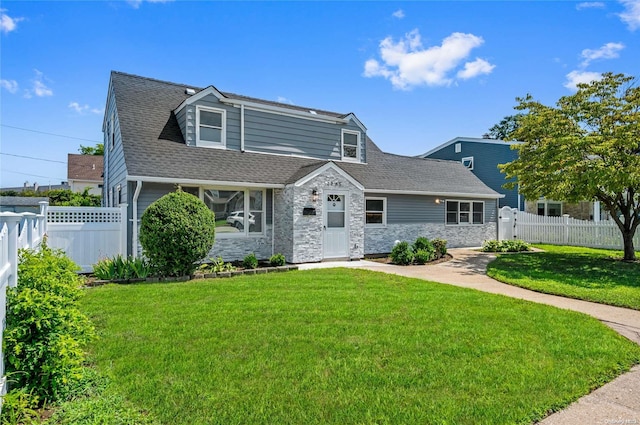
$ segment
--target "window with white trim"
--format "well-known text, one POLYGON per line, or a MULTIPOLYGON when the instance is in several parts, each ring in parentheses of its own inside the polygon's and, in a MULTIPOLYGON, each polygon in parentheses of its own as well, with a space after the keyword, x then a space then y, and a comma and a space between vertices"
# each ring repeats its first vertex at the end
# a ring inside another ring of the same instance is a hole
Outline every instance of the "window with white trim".
POLYGON ((216 237, 236 237, 263 234, 265 223, 266 213, 265 190, 225 188, 205 188, 202 192, 202 198, 209 209, 215 213, 216 227, 216 237))
POLYGON ((472 202, 474 201, 468 201, 446 200, 446 225, 475 225, 484 224, 484 202, 480 201, 472 202))
POLYGON ((342 139, 341 143, 342 155, 342 160, 349 161, 360 161, 360 132, 356 131, 344 130, 343 128, 342 133, 342 139))
POLYGON ((455 153, 460 153, 461 151, 461 143, 456 143, 454 146, 455 153))
POLYGON ((386 227, 386 198, 380 197, 366 197, 365 202, 365 222, 367 227, 386 227))
POLYGON ((470 157, 463 157, 461 161, 463 165, 464 166, 470 170, 473 170, 474 168, 474 157, 472 156, 470 157))
POLYGON ((197 146, 212 147, 225 147, 226 143, 226 111, 222 109, 210 108, 209 107, 197 106, 196 109, 196 130, 197 146))
POLYGON ((562 202, 560 202, 549 200, 539 200, 537 203, 537 215, 546 216, 553 216, 558 217, 562 216, 562 202))

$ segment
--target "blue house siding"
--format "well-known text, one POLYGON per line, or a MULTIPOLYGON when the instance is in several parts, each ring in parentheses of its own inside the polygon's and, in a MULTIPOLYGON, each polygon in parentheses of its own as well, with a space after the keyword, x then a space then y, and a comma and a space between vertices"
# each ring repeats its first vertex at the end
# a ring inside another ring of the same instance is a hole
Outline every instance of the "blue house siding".
MULTIPOLYGON (((424 157, 428 158, 460 161, 464 158, 473 157, 473 173, 488 186, 497 192, 506 195, 499 202, 500 207, 507 206, 518 208, 518 195, 517 188, 509 190, 502 187, 507 181, 497 166, 517 159, 517 151, 511 149, 511 145, 494 140, 480 141, 466 141, 462 139, 448 144, 424 157), (455 153, 455 145, 460 143, 460 152, 455 153)), ((524 211, 524 198, 520 196, 520 209, 524 211)))
MULTIPOLYGON (((404 224, 427 223, 443 223, 445 218, 445 201, 451 198, 417 195, 389 194, 371 193, 367 192, 365 197, 381 197, 387 199, 387 224, 404 224), (436 203, 436 199, 440 199, 440 203, 436 203)), ((484 223, 495 222, 497 212, 496 199, 455 198, 455 200, 470 201, 480 201, 484 202, 484 223)))
POLYGON ((102 203, 106 206, 118 206, 118 199, 113 199, 111 205, 107 205, 110 193, 114 194, 114 189, 120 185, 122 203, 127 202, 128 196, 128 188, 126 182, 127 170, 124 158, 123 146, 121 141, 120 118, 116 109, 116 99, 113 92, 112 86, 110 84, 108 94, 105 115, 105 126, 103 134, 104 152, 104 171, 103 194, 102 203), (110 131, 114 131, 115 140, 112 147, 110 131), (114 128, 110 130, 112 115, 113 117, 114 128))
MULTIPOLYGON (((346 129, 360 132, 360 156, 361 162, 366 162, 366 133, 353 120, 345 124, 327 122, 260 110, 250 107, 244 107, 244 150, 253 152, 300 156, 324 160, 341 160, 341 152, 342 130, 346 129)), ((177 111, 175 115, 187 145, 196 147, 196 106, 202 106, 226 110, 226 149, 242 150, 241 131, 241 108, 220 102, 215 95, 210 94, 177 111)))

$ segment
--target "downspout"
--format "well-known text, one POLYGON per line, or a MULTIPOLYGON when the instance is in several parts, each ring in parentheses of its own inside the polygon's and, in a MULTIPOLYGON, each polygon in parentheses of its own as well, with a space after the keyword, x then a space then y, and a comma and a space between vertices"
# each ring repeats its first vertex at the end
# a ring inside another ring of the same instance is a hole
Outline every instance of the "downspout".
POLYGON ((240 148, 241 152, 245 152, 245 108, 244 104, 240 104, 240 148))
POLYGON ((138 200, 143 184, 141 180, 136 180, 136 186, 133 197, 132 202, 132 252, 131 254, 133 258, 137 258, 138 244, 138 200))
POLYGON ((275 255, 275 218, 274 220, 275 214, 275 189, 271 188, 272 194, 272 252, 271 256, 275 255))

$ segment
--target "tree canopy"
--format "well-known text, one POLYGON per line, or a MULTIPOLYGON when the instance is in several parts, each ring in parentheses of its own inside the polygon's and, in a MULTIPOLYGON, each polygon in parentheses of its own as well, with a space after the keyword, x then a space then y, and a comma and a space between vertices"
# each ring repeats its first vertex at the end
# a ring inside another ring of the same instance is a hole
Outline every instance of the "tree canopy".
POLYGON ((88 146, 80 145, 80 147, 78 151, 83 155, 104 155, 104 144, 100 143, 99 143, 95 145, 97 146, 88 146))
POLYGON ((508 189, 519 183, 519 190, 526 198, 535 199, 541 196, 560 201, 576 202, 585 200, 600 201, 603 208, 609 212, 621 231, 624 244, 624 260, 636 260, 633 239, 640 220, 640 90, 634 78, 622 74, 604 73, 601 79, 587 84, 579 84, 575 94, 560 98, 554 106, 547 106, 533 99, 531 95, 518 99, 517 110, 524 111, 518 126, 507 138, 525 142, 512 147, 519 151, 519 159, 499 166, 508 179, 516 178, 515 182, 504 184, 508 189))
POLYGON ((490 128, 488 132, 489 137, 493 139, 506 140, 510 137, 513 132, 519 127, 520 120, 524 114, 519 113, 513 115, 505 116, 501 121, 490 128))

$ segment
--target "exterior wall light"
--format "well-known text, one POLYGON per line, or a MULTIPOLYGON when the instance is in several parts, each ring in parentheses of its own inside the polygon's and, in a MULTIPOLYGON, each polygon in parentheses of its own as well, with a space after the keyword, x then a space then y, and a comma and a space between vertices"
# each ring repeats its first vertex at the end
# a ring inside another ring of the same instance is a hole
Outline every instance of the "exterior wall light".
POLYGON ((442 201, 438 198, 436 198, 435 201, 436 204, 440 204, 441 202, 442 201))
POLYGON ((311 193, 312 193, 312 200, 314 203, 318 201, 318 190, 315 188, 314 188, 311 193))

